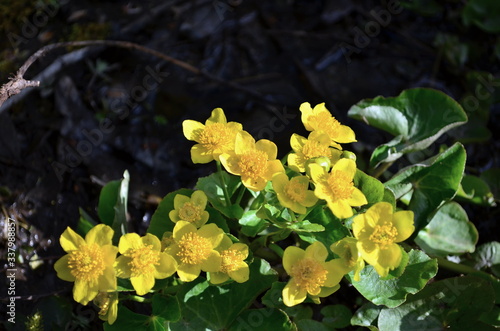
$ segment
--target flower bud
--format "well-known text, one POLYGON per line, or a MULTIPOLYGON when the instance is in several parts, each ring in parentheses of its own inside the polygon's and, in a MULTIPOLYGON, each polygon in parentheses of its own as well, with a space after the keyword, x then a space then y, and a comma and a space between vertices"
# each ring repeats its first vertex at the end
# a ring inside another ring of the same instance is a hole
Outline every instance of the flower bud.
POLYGON ((356 161, 356 155, 352 152, 345 150, 344 150, 341 155, 341 158, 345 158, 352 159, 354 161, 356 161))
POLYGON ((331 161, 328 157, 324 156, 320 156, 322 157, 315 157, 310 159, 305 163, 306 173, 309 177, 310 176, 310 172, 309 167, 310 164, 317 164, 321 166, 327 172, 329 172, 331 167, 331 161))

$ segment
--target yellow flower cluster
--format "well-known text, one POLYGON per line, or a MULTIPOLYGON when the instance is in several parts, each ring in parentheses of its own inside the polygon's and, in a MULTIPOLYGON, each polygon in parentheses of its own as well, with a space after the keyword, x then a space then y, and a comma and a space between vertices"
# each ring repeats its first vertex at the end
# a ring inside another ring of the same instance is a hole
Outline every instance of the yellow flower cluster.
POLYGON ((118 299, 116 277, 130 279, 132 286, 138 295, 146 295, 154 287, 156 279, 164 279, 176 273, 183 282, 194 281, 202 271, 208 272, 211 283, 216 284, 223 283, 231 279, 240 283, 249 280, 249 268, 245 260, 248 256, 248 246, 242 243, 235 243, 215 224, 205 224, 208 219, 208 212, 204 210, 208 199, 203 191, 195 191, 191 197, 177 195, 174 199, 174 209, 170 213, 171 220, 176 223, 172 233, 165 235, 161 242, 156 236, 149 233, 142 237, 135 233, 124 234, 120 239, 117 247, 112 245, 113 231, 109 226, 102 224, 97 225, 88 232, 84 239, 68 227, 60 237, 61 246, 67 253, 54 264, 59 278, 75 283, 73 290, 74 300, 84 305, 92 300, 100 309, 99 316, 110 324, 116 320, 118 299), (119 251, 120 256, 116 257, 119 251))

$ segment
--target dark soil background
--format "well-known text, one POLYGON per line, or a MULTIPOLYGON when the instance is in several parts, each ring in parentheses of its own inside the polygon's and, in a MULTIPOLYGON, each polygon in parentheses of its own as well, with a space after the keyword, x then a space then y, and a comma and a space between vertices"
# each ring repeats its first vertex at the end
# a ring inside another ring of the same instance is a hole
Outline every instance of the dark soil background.
MULTIPOLYGON (((376 146, 389 140, 390 136, 346 117, 349 107, 363 98, 398 95, 404 88, 431 87, 441 90, 457 100, 472 91, 466 74, 477 71, 499 74, 499 37, 473 26, 464 26, 459 15, 464 3, 457 1, 416 1, 403 7, 400 1, 308 1, 304 0, 256 1, 249 0, 147 1, 14 1, 0 0, 1 29, 0 84, 5 83, 27 57, 44 45, 61 41, 105 39, 130 41, 156 50, 190 64, 209 75, 200 75, 139 51, 106 46, 58 49, 44 56, 29 69, 26 79, 43 73, 42 85, 8 101, 0 110, 0 148, 1 258, 6 257, 6 217, 17 220, 16 244, 18 255, 16 288, 18 320, 35 311, 64 306, 73 316, 68 329, 95 327, 95 309, 74 304, 71 299, 72 284, 58 280, 52 265, 63 253, 57 240, 67 226, 75 227, 80 216, 79 207, 97 220, 96 207, 101 186, 111 180, 120 179, 127 168, 131 176, 129 199, 130 229, 143 234, 160 198, 179 187, 192 188, 198 178, 215 171, 215 164, 193 165, 189 153, 192 144, 183 137, 181 123, 186 119, 205 121, 216 106, 223 108, 229 121, 239 121, 254 137, 271 139, 277 143, 281 158, 290 150, 289 139, 292 133, 307 134, 300 121, 299 105, 306 100, 314 105, 323 101, 340 122, 352 126, 359 141, 345 148, 358 153, 358 166, 368 172, 366 161, 376 146)), ((460 128, 440 139, 433 150, 458 138, 465 142, 468 151, 467 172, 477 175, 499 165, 500 106, 492 104, 476 139, 464 137, 460 128)), ((479 230, 480 242, 499 240, 498 209, 466 205, 469 216, 479 230)), ((360 304, 355 291, 344 286, 331 302, 345 303, 354 309, 360 304)), ((7 282, 0 282, 1 304, 6 303, 7 282)), ((468 111, 470 119, 480 115, 473 109, 468 111)), ((9 267, 2 261, 2 274, 9 267)))

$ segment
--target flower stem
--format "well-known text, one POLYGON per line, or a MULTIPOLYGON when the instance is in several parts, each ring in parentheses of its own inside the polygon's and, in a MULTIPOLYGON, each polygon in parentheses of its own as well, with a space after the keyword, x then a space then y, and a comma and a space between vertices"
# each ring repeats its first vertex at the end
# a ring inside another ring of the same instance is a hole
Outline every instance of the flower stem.
POLYGON ((460 274, 467 274, 472 273, 481 274, 484 276, 491 277, 491 275, 490 274, 483 271, 478 270, 472 267, 465 265, 456 263, 449 261, 445 258, 441 257, 436 257, 437 260, 440 267, 442 267, 460 274))
POLYGON ((237 197, 235 204, 238 205, 239 205, 246 190, 246 188, 242 183, 240 189, 240 190, 237 197))
POLYGON ((231 204, 230 197, 228 192, 227 187, 223 173, 222 168, 220 161, 216 161, 218 171, 221 181, 223 191, 225 200, 225 203, 227 207, 231 206, 231 204))

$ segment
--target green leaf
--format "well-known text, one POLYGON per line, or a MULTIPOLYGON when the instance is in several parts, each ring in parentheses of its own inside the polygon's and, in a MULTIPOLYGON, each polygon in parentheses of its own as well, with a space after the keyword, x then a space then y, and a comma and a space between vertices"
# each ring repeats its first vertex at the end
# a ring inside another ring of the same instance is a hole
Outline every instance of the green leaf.
POLYGON ((270 289, 263 295, 262 299, 262 303, 268 307, 273 308, 286 309, 287 306, 284 305, 282 298, 282 292, 287 283, 285 282, 278 282, 278 281, 273 283, 270 289))
POLYGON ((76 232, 84 238, 88 231, 94 227, 98 223, 94 220, 93 220, 91 216, 81 208, 79 208, 80 217, 77 225, 76 232))
POLYGON ((407 302, 396 308, 390 309, 383 309, 380 313, 378 320, 378 326, 381 331, 398 331, 415 330, 424 331, 449 329, 454 330, 495 330, 478 320, 482 313, 492 310, 494 296, 490 283, 477 277, 467 276, 465 277, 450 278, 430 284, 420 292, 408 298, 407 302))
POLYGON ((250 279, 246 282, 241 284, 234 282, 226 285, 218 286, 210 286, 208 281, 199 280, 184 284, 177 294, 181 308, 182 314, 181 320, 175 323, 170 323, 170 328, 172 331, 183 330, 203 330, 207 329, 216 330, 226 329, 236 320, 238 316, 249 307, 259 294, 271 287, 271 284, 277 280, 277 274, 265 260, 261 260, 256 258, 250 266, 250 279))
POLYGON ((384 185, 377 179, 369 175, 358 169, 357 170, 353 180, 355 186, 361 190, 370 204, 382 201, 384 197, 384 185))
POLYGON ((296 329, 287 314, 281 310, 270 308, 264 308, 260 309, 249 309, 244 311, 238 316, 233 324, 229 327, 229 331, 252 330, 260 331, 261 330, 276 330, 291 331, 296 329))
POLYGON ((348 115, 358 120, 362 120, 368 124, 383 130, 395 136, 393 140, 376 148, 369 163, 375 167, 382 162, 390 162, 396 160, 404 154, 424 149, 428 147, 444 133, 452 128, 463 124, 467 121, 467 117, 461 106, 454 100, 447 95, 439 91, 426 88, 415 88, 403 91, 399 96, 386 98, 380 96, 373 99, 365 99, 350 108, 348 115))
POLYGON ((325 230, 324 226, 321 225, 316 223, 312 223, 307 220, 305 220, 300 222, 294 223, 288 227, 290 229, 296 232, 321 232, 325 230))
POLYGON ((354 314, 351 319, 351 324, 359 326, 365 326, 367 327, 373 324, 376 319, 378 318, 379 314, 383 307, 374 304, 369 301, 359 308, 354 314))
POLYGON ((256 215, 258 211, 254 210, 249 210, 243 214, 243 215, 239 220, 239 224, 242 225, 241 232, 245 235, 251 237, 255 236, 262 231, 268 226, 268 222, 256 215))
POLYGON ((329 328, 324 324, 318 321, 310 319, 303 319, 296 322, 296 323, 298 330, 303 331, 328 331, 333 330, 329 328))
POLYGON ((115 180, 107 183, 101 190, 99 198, 98 207, 98 215, 102 223, 111 226, 113 222, 115 216, 115 212, 114 207, 116 205, 118 193, 121 185, 120 184, 121 180, 115 180))
POLYGON ((298 233, 300 238, 305 241, 311 243, 315 241, 320 241, 328 248, 335 242, 336 242, 350 234, 349 230, 344 226, 342 224, 339 219, 334 216, 330 209, 323 205, 318 205, 312 209, 305 219, 306 220, 313 224, 318 224, 324 227, 325 230, 321 232, 298 233))
POLYGON ((190 197, 194 191, 187 189, 180 189, 166 195, 163 199, 159 204, 151 219, 147 232, 152 234, 156 236, 161 240, 164 233, 168 231, 172 232, 175 225, 171 220, 169 216, 169 212, 174 209, 174 199, 177 194, 184 195, 190 197))
POLYGON ((168 330, 168 322, 164 319, 158 316, 150 316, 138 314, 119 304, 117 320, 110 326, 106 321, 103 325, 105 331, 134 331, 138 330, 153 331, 164 331, 168 330))
POLYGON ((496 1, 486 0, 468 0, 462 12, 462 19, 463 23, 467 26, 473 24, 487 32, 494 33, 500 33, 500 2, 496 1))
POLYGON ((490 189, 487 183, 479 177, 471 175, 465 175, 462 179, 461 185, 461 189, 458 190, 456 199, 460 201, 469 202, 480 205, 485 206, 496 206, 493 194, 490 189))
POLYGON ((352 314, 349 308, 344 305, 340 304, 330 305, 326 306, 321 309, 321 313, 324 317, 322 321, 330 330, 334 328, 344 328, 351 325, 350 321, 352 314))
POLYGON ((392 190, 397 199, 412 191, 409 209, 413 211, 415 215, 415 234, 421 229, 427 225, 437 208, 444 202, 451 199, 457 191, 462 178, 466 159, 466 153, 464 148, 461 144, 457 143, 446 150, 434 157, 425 161, 420 164, 407 167, 398 172, 395 176, 385 183, 386 187, 392 190))
POLYGON ((429 254, 437 256, 456 255, 470 252, 474 252, 476 244, 478 240, 478 232, 473 223, 469 221, 467 214, 463 208, 457 202, 448 202, 441 207, 434 216, 426 227, 420 231, 415 239, 416 243, 429 254))
POLYGON ((403 273, 400 277, 385 280, 381 279, 372 266, 365 267, 361 272, 359 282, 354 281, 350 274, 346 275, 357 290, 367 299, 377 305, 385 305, 389 307, 396 307, 404 302, 407 295, 416 293, 424 287, 428 280, 435 276, 437 272, 437 263, 435 259, 430 259, 425 253, 416 250, 412 250, 408 253, 409 257, 409 261, 403 273))
POLYGON ((240 219, 243 213, 243 209, 238 205, 232 205, 229 200, 229 205, 225 200, 223 185, 220 174, 224 177, 225 182, 230 199, 241 184, 240 178, 237 176, 231 175, 224 171, 221 172, 221 173, 214 173, 206 177, 201 178, 197 181, 196 188, 204 191, 213 207, 229 218, 240 219))
POLYGON ((473 255, 473 258, 475 262, 474 268, 477 269, 486 268, 484 267, 490 268, 494 266, 500 266, 500 242, 493 241, 495 242, 491 242, 485 243, 479 246, 476 251, 473 255))
POLYGON ((153 295, 152 302, 152 311, 154 316, 158 316, 168 321, 177 322, 181 317, 181 313, 179 303, 177 297, 173 296, 163 295, 157 293, 153 295))
POLYGON ((500 168, 491 168, 481 173, 480 178, 486 182, 491 190, 495 198, 495 199, 500 200, 500 168))

